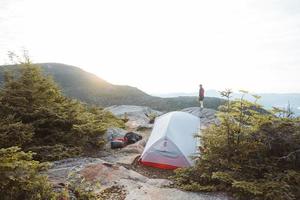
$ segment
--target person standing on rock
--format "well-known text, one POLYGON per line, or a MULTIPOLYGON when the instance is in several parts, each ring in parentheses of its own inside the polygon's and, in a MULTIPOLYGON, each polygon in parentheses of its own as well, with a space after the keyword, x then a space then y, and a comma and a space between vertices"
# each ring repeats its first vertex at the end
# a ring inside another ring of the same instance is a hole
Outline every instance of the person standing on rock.
POLYGON ((203 87, 201 83, 199 86, 200 87, 199 92, 199 96, 200 108, 203 109, 204 94, 205 92, 203 87))

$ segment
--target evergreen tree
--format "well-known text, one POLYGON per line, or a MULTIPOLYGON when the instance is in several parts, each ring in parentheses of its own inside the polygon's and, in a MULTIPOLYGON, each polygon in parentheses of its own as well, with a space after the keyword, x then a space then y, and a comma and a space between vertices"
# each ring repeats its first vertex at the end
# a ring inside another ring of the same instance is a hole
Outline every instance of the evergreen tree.
POLYGON ((26 61, 18 65, 18 71, 14 73, 5 73, 5 83, 0 92, 0 124, 2 125, 0 129, 0 147, 19 146, 26 150, 31 150, 37 152, 36 158, 43 160, 53 160, 76 155, 81 153, 86 150, 99 150, 105 142, 103 136, 107 128, 111 126, 123 126, 123 122, 101 108, 91 108, 77 101, 64 97, 51 78, 43 76, 39 67, 31 63, 26 58, 26 61))
MULTIPOLYGON (((57 160, 72 156, 79 155, 87 151, 99 151, 105 142, 104 134, 109 126, 122 127, 124 123, 111 114, 98 107, 89 107, 77 101, 64 97, 51 78, 43 76, 39 67, 31 63, 29 57, 25 55, 25 61, 17 65, 18 70, 13 72, 6 72, 4 79, 5 84, 0 90, 0 199, 7 200, 21 200, 25 199, 32 200, 48 200, 60 198, 52 192, 52 188, 46 177, 40 173, 47 168, 47 164, 33 160, 33 158, 42 161, 57 160), (19 151, 22 149, 30 152, 19 151)), ((86 196, 85 200, 89 198, 89 193, 82 192, 86 196)))

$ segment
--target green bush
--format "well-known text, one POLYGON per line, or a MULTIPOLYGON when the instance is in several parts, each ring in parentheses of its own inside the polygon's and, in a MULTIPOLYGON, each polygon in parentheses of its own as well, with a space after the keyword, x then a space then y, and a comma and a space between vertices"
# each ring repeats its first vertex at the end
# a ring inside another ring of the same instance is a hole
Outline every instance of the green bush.
POLYGON ((76 157, 82 154, 82 149, 79 147, 65 147, 67 146, 56 144, 58 145, 48 146, 34 146, 27 149, 30 151, 31 151, 36 153, 32 156, 34 160, 38 160, 42 162, 49 161, 53 161, 65 159, 65 158, 76 157))
POLYGON ((177 170, 174 179, 177 185, 183 189, 195 191, 227 191, 231 193, 238 199, 285 199, 287 200, 300 199, 300 125, 298 120, 294 118, 281 117, 276 113, 266 112, 262 112, 262 107, 255 102, 249 102, 244 99, 244 95, 240 100, 231 101, 230 97, 231 91, 226 91, 222 93, 224 97, 227 97, 227 103, 219 108, 218 116, 221 122, 221 125, 213 125, 206 129, 202 132, 201 141, 200 154, 194 167, 186 169, 177 170))
POLYGON ((4 148, 0 149, 0 192, 2 200, 36 200, 55 199, 55 195, 52 191, 52 187, 48 182, 46 177, 40 174, 41 171, 46 169, 47 165, 36 161, 32 160, 32 153, 26 153, 19 150, 21 149, 16 147, 13 147, 5 149, 4 148))
POLYGON ((14 122, 13 117, 9 117, 1 121, 0 119, 0 147, 5 148, 13 146, 23 146, 31 142, 32 141, 33 133, 33 127, 29 124, 24 124, 21 122, 14 122))

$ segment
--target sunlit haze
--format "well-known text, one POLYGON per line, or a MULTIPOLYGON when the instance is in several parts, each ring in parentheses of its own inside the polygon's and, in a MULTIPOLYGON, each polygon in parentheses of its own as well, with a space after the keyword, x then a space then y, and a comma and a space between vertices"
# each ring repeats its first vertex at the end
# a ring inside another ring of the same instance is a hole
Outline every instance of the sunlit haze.
POLYGON ((58 62, 77 66, 95 74, 111 83, 135 86, 149 93, 196 92, 199 83, 203 83, 206 89, 218 89, 228 88, 249 90, 255 92, 300 92, 300 0, 294 0, 221 0, 199 1, 156 0, 146 1, 138 0, 134 1, 67 0, 0 0, 0 63, 4 64, 9 61, 6 56, 8 51, 20 52, 23 47, 27 49, 34 62, 58 62))

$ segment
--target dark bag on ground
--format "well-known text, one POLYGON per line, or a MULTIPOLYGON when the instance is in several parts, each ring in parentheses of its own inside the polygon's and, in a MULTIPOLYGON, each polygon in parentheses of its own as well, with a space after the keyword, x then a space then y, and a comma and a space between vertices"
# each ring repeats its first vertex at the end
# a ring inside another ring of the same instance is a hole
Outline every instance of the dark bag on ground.
POLYGON ((136 133, 132 132, 128 132, 124 137, 124 138, 127 142, 127 144, 133 144, 142 139, 142 136, 136 133))
POLYGON ((112 140, 111 143, 111 149, 113 149, 122 148, 126 146, 127 144, 126 140, 123 138, 116 138, 112 140))

